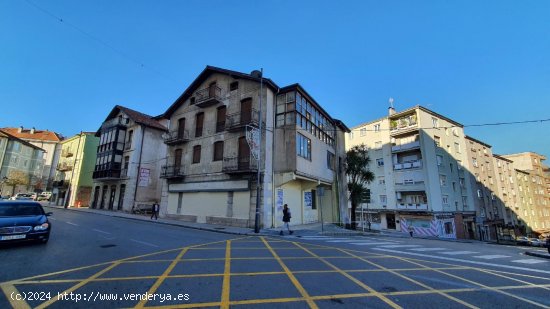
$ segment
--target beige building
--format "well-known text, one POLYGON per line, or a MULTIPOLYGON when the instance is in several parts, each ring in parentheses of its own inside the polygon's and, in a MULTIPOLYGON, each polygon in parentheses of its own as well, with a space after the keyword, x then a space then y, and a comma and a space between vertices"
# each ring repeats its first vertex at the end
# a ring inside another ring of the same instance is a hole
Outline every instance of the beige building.
POLYGON ((166 155, 166 149, 161 136, 167 131, 162 120, 136 111, 129 108, 117 105, 111 111, 95 135, 99 138, 99 144, 96 151, 97 155, 93 170, 93 190, 90 204, 92 208, 114 210, 129 212, 134 211, 136 207, 150 207, 151 204, 160 199, 162 183, 160 179, 161 165, 166 155))
POLYGON ((57 166, 57 174, 53 183, 52 196, 50 201, 56 205, 68 207, 88 207, 91 199, 92 189, 92 176, 94 169, 97 149, 99 138, 95 136, 95 132, 83 132, 61 141, 61 150, 59 162, 57 166))
POLYGON ((528 197, 528 215, 526 223, 533 234, 545 234, 550 233, 550 202, 548 192, 548 184, 547 174, 545 171, 549 168, 542 163, 547 158, 539 154, 532 152, 525 152, 515 154, 503 155, 503 157, 513 161, 514 168, 528 173, 528 178, 530 182, 528 189, 530 194, 528 197))
POLYGON ((348 149, 356 145, 365 144, 369 147, 371 162, 370 170, 375 174, 375 180, 368 186, 371 190, 371 204, 362 206, 366 216, 359 214, 358 218, 367 218, 373 229, 402 231, 406 233, 411 226, 416 235, 435 236, 445 238, 470 238, 475 228, 475 210, 471 189, 469 185, 471 176, 466 169, 467 154, 463 128, 461 124, 421 106, 417 106, 398 113, 393 108, 389 108, 389 116, 354 127, 346 137, 346 145, 348 149))
POLYGON ((273 227, 281 225, 282 205, 287 203, 292 211, 292 224, 310 223, 322 221, 335 222, 343 220, 345 193, 341 163, 345 155, 343 134, 348 129, 339 121, 332 118, 300 85, 296 84, 281 88, 269 79, 262 78, 259 70, 248 74, 208 66, 173 104, 165 112, 164 117, 169 120, 169 133, 165 134, 164 141, 168 147, 166 160, 161 176, 166 180, 162 195, 161 215, 188 221, 248 227, 254 226, 257 204, 260 216, 259 227, 273 227), (257 200, 258 170, 261 174, 259 204, 257 200), (260 145, 254 137, 258 132, 262 132, 260 145))
POLYGON ((44 150, 44 164, 42 167, 41 175, 38 175, 34 181, 38 190, 47 191, 51 191, 56 173, 57 164, 60 157, 61 146, 60 142, 64 139, 60 134, 47 130, 39 130, 34 128, 26 129, 22 127, 16 128, 3 128, 2 130, 14 136, 30 143, 31 144, 44 150))

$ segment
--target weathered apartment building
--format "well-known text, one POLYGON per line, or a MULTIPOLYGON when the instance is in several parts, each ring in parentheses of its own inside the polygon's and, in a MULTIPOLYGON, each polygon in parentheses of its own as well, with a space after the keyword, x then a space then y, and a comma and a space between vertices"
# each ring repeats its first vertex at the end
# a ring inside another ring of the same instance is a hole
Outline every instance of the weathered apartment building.
POLYGON ((92 176, 94 169, 96 160, 96 154, 99 138, 95 136, 95 132, 82 132, 74 136, 66 139, 61 142, 61 149, 59 161, 57 165, 57 172, 53 183, 52 196, 49 200, 56 205, 68 207, 88 207, 91 199, 92 191, 92 176))
POLYGON ((61 147, 60 142, 64 139, 60 134, 47 130, 41 130, 33 128, 29 129, 25 129, 24 127, 18 127, 16 128, 8 127, 1 130, 13 136, 21 139, 31 144, 44 150, 44 163, 42 167, 41 176, 36 180, 37 184, 37 190, 47 191, 51 191, 56 173, 56 169, 60 155, 61 147))
POLYGON ((44 150, 26 141, 16 137, 0 128, 0 196, 10 196, 19 193, 33 192, 41 188, 40 180, 42 176, 44 161, 44 150))
POLYGON ((349 130, 343 123, 333 118, 298 84, 282 87, 277 86, 272 80, 262 77, 258 70, 249 74, 208 66, 166 111, 163 116, 169 121, 169 132, 164 135, 164 141, 168 147, 166 163, 162 168, 161 177, 166 180, 162 192, 161 215, 189 221, 248 227, 254 226, 257 204, 260 216, 259 227, 272 227, 281 225, 283 203, 289 204, 292 214, 292 221, 296 224, 321 221, 338 222, 345 216, 346 194, 342 163, 345 158, 344 133, 349 130), (261 140, 253 137, 262 131, 261 140))
POLYGON ((537 154, 529 153, 502 156, 493 153, 489 144, 465 135, 461 124, 420 106, 397 113, 391 107, 389 116, 353 128, 346 141, 347 148, 363 143, 370 147, 371 169, 376 175, 374 182, 369 185, 372 194, 371 203, 364 217, 369 219, 373 228, 395 230, 407 232, 411 225, 416 234, 441 237, 478 239, 492 241, 512 238, 518 235, 535 235, 547 232, 549 215, 545 167, 541 162, 545 158, 537 154))
POLYGON ((476 211, 469 182, 472 176, 466 169, 466 147, 463 128, 461 124, 421 106, 417 106, 397 113, 393 108, 389 108, 389 116, 354 127, 346 137, 346 146, 349 148, 363 143, 369 147, 371 162, 371 170, 375 175, 375 181, 368 186, 371 190, 371 203, 368 207, 366 217, 372 228, 394 230, 407 232, 410 226, 417 235, 434 236, 445 238, 461 238, 474 232, 476 211))
POLYGON ((99 141, 96 152, 96 157, 92 172, 93 184, 93 190, 90 204, 91 208, 123 211, 130 212, 142 205, 149 205, 160 199, 162 185, 160 177, 162 160, 166 157, 166 149, 162 136, 167 130, 162 120, 136 111, 129 108, 117 105, 111 111, 95 134, 99 141))

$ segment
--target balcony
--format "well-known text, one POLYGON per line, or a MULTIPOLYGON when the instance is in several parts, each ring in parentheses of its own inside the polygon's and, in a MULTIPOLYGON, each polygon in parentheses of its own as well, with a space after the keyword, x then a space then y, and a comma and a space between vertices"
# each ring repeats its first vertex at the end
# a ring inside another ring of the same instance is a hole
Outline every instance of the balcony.
POLYGON ((120 163, 113 162, 115 163, 110 163, 96 166, 96 170, 93 173, 92 178, 96 180, 117 180, 126 176, 122 176, 122 172, 121 165, 120 163))
POLYGON ((53 181, 52 186, 53 187, 61 189, 68 188, 69 183, 68 182, 68 181, 63 180, 59 180, 57 181, 53 181))
POLYGON ((395 145, 391 147, 392 152, 398 152, 405 151, 418 148, 420 147, 420 143, 419 141, 415 141, 415 142, 408 143, 400 145, 395 145))
POLYGON ((162 166, 162 168, 160 176, 161 178, 172 179, 182 178, 185 176, 183 170, 183 166, 179 165, 169 165, 167 166, 162 166))
POLYGON ((224 157, 222 165, 222 172, 230 174, 241 174, 252 173, 257 172, 258 168, 258 161, 251 156, 247 157, 224 157))
POLYGON ((214 105, 221 102, 221 88, 220 88, 216 86, 212 86, 199 90, 195 93, 195 105, 203 108, 214 105))
POLYGON ((61 153, 61 156, 64 157, 72 157, 74 154, 72 150, 73 149, 63 149, 61 153))
POLYGON ((164 134, 163 136, 164 140, 164 143, 168 145, 172 145, 181 144, 189 141, 189 134, 188 130, 178 131, 180 130, 175 130, 164 134))
POLYGON ((59 171, 69 171, 73 169, 74 165, 74 163, 72 162, 63 162, 58 164, 56 169, 59 171))
POLYGON ((419 204, 403 203, 399 203, 396 205, 398 210, 420 211, 427 211, 428 209, 428 204, 419 204))
POLYGON ((124 128, 126 128, 129 122, 129 118, 125 118, 121 116, 114 118, 106 121, 102 124, 101 129, 102 130, 108 129, 112 127, 118 126, 124 128))
POLYGON ((235 131, 244 129, 247 125, 258 126, 260 121, 258 121, 259 117, 258 112, 253 108, 250 113, 246 113, 240 112, 227 115, 226 119, 225 126, 228 131, 235 131))
POLYGON ((394 164, 394 170, 402 170, 411 169, 422 168, 422 162, 421 160, 417 160, 415 161, 411 161, 403 163, 394 164))
POLYGON ((405 133, 408 133, 417 130, 418 128, 417 118, 415 114, 414 115, 410 115, 402 117, 398 119, 391 119, 390 122, 390 135, 397 135, 405 133))

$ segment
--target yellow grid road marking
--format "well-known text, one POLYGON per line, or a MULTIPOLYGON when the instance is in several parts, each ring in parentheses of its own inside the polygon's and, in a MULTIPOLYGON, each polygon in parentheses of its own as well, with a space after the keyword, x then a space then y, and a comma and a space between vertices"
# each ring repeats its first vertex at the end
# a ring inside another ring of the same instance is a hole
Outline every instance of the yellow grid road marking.
POLYGON ((224 271, 222 287, 222 292, 221 303, 220 307, 223 309, 229 309, 230 291, 230 284, 231 268, 230 270, 231 264, 231 242, 229 239, 226 243, 225 261, 224 266, 224 271))
POLYGON ((283 269, 291 281, 297 289, 301 295, 305 298, 307 298, 307 302, 310 308, 314 308, 317 309, 318 307, 315 303, 315 302, 311 300, 309 295, 293 274, 286 265, 277 254, 265 239, 264 237, 260 237, 260 239, 264 242, 265 246, 269 249, 271 253, 275 258, 283 269))
MULTIPOLYGON (((408 261, 411 263, 415 264, 419 266, 423 266, 427 268, 427 270, 431 270, 451 277, 470 283, 479 286, 483 287, 492 291, 493 291, 512 297, 543 308, 548 308, 547 306, 531 300, 497 289, 485 285, 468 279, 439 270, 436 270, 429 267, 416 262, 408 261)), ((399 259, 401 259, 400 256, 399 259)))
POLYGON ((306 252, 313 256, 318 258, 321 261, 338 272, 339 273, 355 283, 363 288, 389 305, 393 308, 403 308, 383 295, 354 277, 350 275, 336 266, 329 262, 324 259, 308 249, 295 242, 292 242, 297 246, 306 252))
POLYGON ((389 269, 383 266, 345 251, 346 250, 340 249, 339 250, 345 253, 355 257, 374 266, 391 273, 402 278, 420 286, 428 290, 443 296, 447 298, 463 305, 470 308, 479 308, 475 306, 457 298, 447 294, 418 281, 408 277, 395 271, 396 270, 389 269))
POLYGON ((8 284, 2 284, 0 287, 6 296, 6 297, 13 309, 29 309, 31 308, 28 303, 24 300, 23 299, 19 300, 14 299, 13 300, 12 295, 16 295, 20 293, 19 292, 14 285, 8 284))
MULTIPOLYGON (((61 292, 61 294, 70 293, 87 284, 92 280, 98 277, 112 269, 120 264, 119 262, 114 263, 91 276, 77 284, 68 289, 64 290, 66 291, 61 292)), ((42 303, 38 306, 36 308, 40 309, 45 308, 49 306, 59 300, 59 298, 57 297, 53 297, 47 301, 42 303)))
MULTIPOLYGON (((158 288, 164 281, 177 264, 180 260, 183 255, 187 252, 189 248, 187 247, 180 251, 180 252, 177 256, 172 262, 166 269, 163 273, 156 281, 151 287, 148 291, 148 294, 154 294, 158 288)), ((143 308, 145 304, 146 304, 148 300, 146 299, 142 299, 136 306, 135 308, 143 308)))

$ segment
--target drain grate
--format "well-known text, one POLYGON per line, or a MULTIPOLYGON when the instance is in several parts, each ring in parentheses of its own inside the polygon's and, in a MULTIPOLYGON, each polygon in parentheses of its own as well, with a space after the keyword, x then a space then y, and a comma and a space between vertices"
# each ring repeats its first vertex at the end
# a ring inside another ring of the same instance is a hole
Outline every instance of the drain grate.
POLYGON ((107 245, 102 245, 99 247, 103 248, 107 248, 116 247, 116 245, 114 244, 105 244, 107 245))

